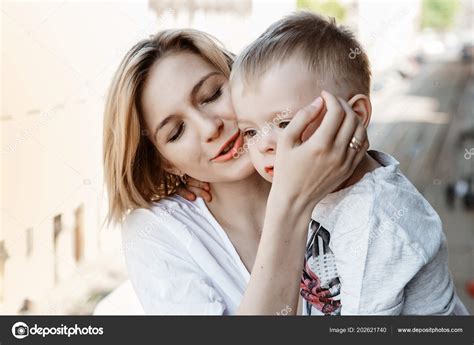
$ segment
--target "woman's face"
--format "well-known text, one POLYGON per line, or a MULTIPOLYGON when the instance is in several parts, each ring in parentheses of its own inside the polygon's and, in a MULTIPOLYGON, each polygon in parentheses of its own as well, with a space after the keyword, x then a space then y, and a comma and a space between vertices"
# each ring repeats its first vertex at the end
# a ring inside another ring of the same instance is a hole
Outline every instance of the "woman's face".
POLYGON ((160 59, 151 68, 144 87, 141 101, 145 121, 149 134, 166 163, 168 171, 175 174, 184 173, 196 179, 209 182, 223 182, 240 180, 255 172, 248 154, 234 154, 243 144, 231 101, 228 80, 224 75, 198 55, 190 53, 175 53, 160 59))

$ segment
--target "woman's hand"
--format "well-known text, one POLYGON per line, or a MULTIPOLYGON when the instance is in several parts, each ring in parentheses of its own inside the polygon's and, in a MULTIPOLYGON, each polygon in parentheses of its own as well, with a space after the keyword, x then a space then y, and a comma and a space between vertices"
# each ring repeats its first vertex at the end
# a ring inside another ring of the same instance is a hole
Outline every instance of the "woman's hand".
POLYGON ((212 196, 209 182, 203 182, 195 179, 189 176, 185 184, 181 184, 178 188, 176 192, 177 194, 190 201, 194 201, 198 195, 199 196, 208 202, 212 201, 212 196))
POLYGON ((251 276, 237 313, 242 314, 276 314, 285 308, 290 310, 289 314, 295 314, 298 304, 301 276, 307 239, 308 226, 312 211, 316 203, 343 183, 352 173, 364 156, 368 145, 366 130, 346 102, 338 99, 324 91, 318 105, 317 101, 298 112, 279 138, 274 169, 273 185, 269 196, 261 238, 251 276), (325 116, 315 133, 304 132, 309 126, 316 127, 314 121, 318 114, 325 112, 325 116), (359 151, 348 146, 354 136, 360 143, 359 151))
POLYGON ((352 175, 355 169, 363 158, 369 146, 366 130, 354 112, 344 100, 339 99, 324 90, 320 97, 310 105, 300 110, 283 132, 279 140, 276 154, 274 175, 270 198, 286 198, 288 203, 310 213, 316 204, 328 194, 335 190, 352 175), (304 141, 301 140, 302 135, 314 119, 327 109, 319 128, 304 141), (360 150, 352 149, 350 145, 353 136, 360 145, 360 150))

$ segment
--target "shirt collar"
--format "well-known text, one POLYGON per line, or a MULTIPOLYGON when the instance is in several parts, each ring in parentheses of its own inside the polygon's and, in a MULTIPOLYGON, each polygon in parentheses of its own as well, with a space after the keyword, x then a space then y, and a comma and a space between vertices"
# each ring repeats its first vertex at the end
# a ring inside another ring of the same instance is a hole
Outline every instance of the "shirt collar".
POLYGON ((397 167, 401 164, 394 157, 389 154, 380 151, 374 150, 368 150, 367 153, 373 158, 378 161, 381 165, 385 167, 390 166, 395 166, 397 167))

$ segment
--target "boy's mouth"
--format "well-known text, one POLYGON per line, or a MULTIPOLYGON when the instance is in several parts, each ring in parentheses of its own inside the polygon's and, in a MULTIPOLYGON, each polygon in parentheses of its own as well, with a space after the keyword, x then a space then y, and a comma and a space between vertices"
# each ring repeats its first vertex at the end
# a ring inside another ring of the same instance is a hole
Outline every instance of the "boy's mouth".
POLYGON ((266 173, 272 176, 273 176, 274 171, 274 167, 272 166, 266 166, 264 169, 266 173))
POLYGON ((238 150, 243 144, 243 140, 241 135, 240 134, 240 130, 237 130, 237 131, 230 139, 226 141, 220 149, 218 154, 213 158, 212 157, 211 161, 216 162, 225 162, 233 158, 234 154, 238 152, 238 150))

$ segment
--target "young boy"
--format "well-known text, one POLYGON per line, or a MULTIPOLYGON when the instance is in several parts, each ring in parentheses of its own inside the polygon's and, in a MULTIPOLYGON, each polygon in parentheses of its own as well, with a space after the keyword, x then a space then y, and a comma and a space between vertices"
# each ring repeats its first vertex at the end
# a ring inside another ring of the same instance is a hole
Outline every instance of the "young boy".
MULTIPOLYGON (((374 315, 427 314, 449 315, 467 312, 457 296, 448 267, 448 252, 440 218, 430 205, 400 171, 396 160, 388 154, 370 150, 352 176, 336 191, 330 194, 317 204, 312 215, 301 285, 301 295, 303 299, 303 315, 370 314, 374 315)), ((315 14, 301 11, 274 23, 238 57, 234 65, 231 80, 232 99, 241 129, 246 140, 246 148, 257 171, 268 181, 272 181, 275 155, 278 137, 296 112, 321 94, 327 97, 325 90, 346 101, 367 128, 371 117, 370 88, 370 72, 368 59, 362 48, 350 32, 315 14)), ((302 135, 309 136, 320 124, 324 115, 320 114, 313 123, 311 131, 302 135)))

